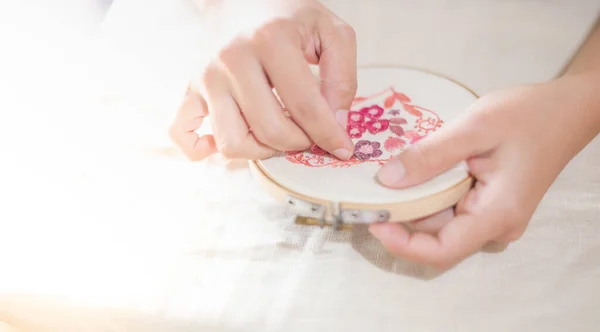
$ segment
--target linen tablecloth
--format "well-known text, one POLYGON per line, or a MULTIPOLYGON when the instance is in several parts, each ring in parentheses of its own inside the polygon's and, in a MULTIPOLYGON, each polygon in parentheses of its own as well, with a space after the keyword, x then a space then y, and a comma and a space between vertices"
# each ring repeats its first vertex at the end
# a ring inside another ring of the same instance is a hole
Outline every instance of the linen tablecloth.
MULTIPOLYGON (((71 36, 78 44, 58 43, 38 27, 30 51, 3 62, 9 98, 3 100, 2 147, 0 234, 0 320, 37 331, 333 331, 598 331, 600 322, 600 139, 596 139, 568 165, 542 201, 524 236, 501 253, 478 253, 444 274, 391 256, 362 228, 350 233, 294 226, 292 214, 268 197, 252 179, 244 163, 228 163, 218 156, 199 163, 188 163, 170 144, 165 133, 187 82, 190 69, 203 50, 197 40, 199 26, 189 3, 125 0, 115 2, 100 31, 93 26, 85 33, 71 36), (22 72, 11 67, 21 57, 33 58, 22 72), (93 54, 95 62, 83 61, 93 54)), ((359 65, 407 65, 425 68, 459 80, 480 94, 510 85, 548 80, 557 74, 577 49, 600 12, 599 1, 390 0, 358 1, 329 0, 323 2, 357 30, 359 65)), ((70 32, 75 28, 62 21, 50 20, 46 23, 70 32)), ((21 10, 36 22, 40 13, 30 7, 21 10)), ((23 47, 30 34, 12 40, 23 47)))

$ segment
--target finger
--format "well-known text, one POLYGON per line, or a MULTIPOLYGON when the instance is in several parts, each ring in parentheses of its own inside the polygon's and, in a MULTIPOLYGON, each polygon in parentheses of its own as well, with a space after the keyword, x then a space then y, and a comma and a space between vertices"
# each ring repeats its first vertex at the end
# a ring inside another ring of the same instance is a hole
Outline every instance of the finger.
POLYGON ((435 235, 419 232, 411 234, 399 224, 391 223, 372 224, 369 230, 382 244, 388 250, 394 255, 425 264, 434 266, 441 269, 445 269, 458 263, 478 250, 494 237, 490 228, 485 225, 484 221, 472 215, 458 215, 435 235))
POLYGON ((455 209, 455 213, 459 215, 469 213, 478 213, 481 208, 480 196, 483 192, 484 188, 484 182, 477 180, 472 189, 465 194, 457 203, 455 209))
POLYGON ((353 144, 346 132, 337 122, 334 113, 329 107, 325 99, 320 92, 319 84, 315 82, 314 77, 300 50, 301 46, 289 42, 289 36, 297 32, 287 32, 285 28, 277 27, 281 30, 273 29, 258 40, 258 47, 263 66, 292 118, 307 134, 315 144, 340 159, 345 160, 349 159, 353 153, 353 144))
POLYGON ((484 132, 485 126, 477 121, 478 116, 470 115, 430 135, 416 144, 412 145, 381 168, 376 177, 382 185, 393 188, 404 188, 416 185, 431 179, 473 156, 481 154, 492 149, 494 144, 491 134, 484 132))
MULTIPOLYGON (((469 192, 474 196, 460 203, 468 205, 464 214, 458 214, 453 218, 435 235, 418 232, 411 235, 397 224, 389 223, 373 224, 369 229, 374 236, 381 241, 382 245, 395 255, 443 269, 447 268, 458 263, 483 247, 489 242, 494 240, 505 231, 506 226, 503 222, 502 213, 496 213, 496 204, 490 200, 494 195, 487 195, 484 200, 480 198, 483 192, 482 187, 473 189, 469 192)), ((490 188, 485 188, 487 193, 490 188)))
POLYGON ((319 68, 322 81, 321 90, 327 101, 331 109, 335 111, 349 109, 355 96, 357 88, 357 63, 356 36, 352 27, 341 20, 332 21, 328 18, 321 21, 317 30, 319 35, 321 50, 319 57, 319 68))
POLYGON ((174 121, 170 128, 169 133, 170 138, 175 144, 190 160, 197 161, 201 160, 217 152, 216 146, 212 135, 199 136, 195 131, 202 125, 203 117, 207 115, 207 107, 205 101, 201 96, 188 93, 185 98, 183 103, 178 111, 174 121))
POLYGON ((414 221, 408 223, 408 227, 413 231, 422 232, 433 234, 437 233, 452 220, 453 217, 455 216, 453 208, 449 208, 444 210, 429 217, 414 221))
POLYGON ((237 104, 223 83, 219 84, 215 79, 213 84, 205 86, 206 92, 206 101, 211 111, 212 129, 215 137, 215 141, 218 151, 225 157, 231 159, 263 159, 274 155, 276 151, 258 142, 252 134, 237 104))
POLYGON ((279 151, 299 151, 309 148, 312 143, 310 139, 296 123, 286 116, 280 103, 275 96, 271 88, 259 61, 253 55, 251 49, 244 46, 231 47, 228 53, 223 54, 221 61, 228 71, 233 96, 240 108, 255 138, 260 142, 279 151))

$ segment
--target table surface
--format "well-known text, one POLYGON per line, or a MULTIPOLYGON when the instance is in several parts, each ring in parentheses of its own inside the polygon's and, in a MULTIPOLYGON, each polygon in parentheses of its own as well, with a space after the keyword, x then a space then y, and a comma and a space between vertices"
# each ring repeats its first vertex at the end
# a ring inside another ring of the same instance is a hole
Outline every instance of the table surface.
MULTIPOLYGON (((13 91, 5 102, 0 138, 4 153, 0 184, 0 319, 40 331, 76 330, 86 325, 90 331, 246 331, 596 331, 600 322, 600 139, 595 140, 569 164, 542 201, 523 238, 500 253, 478 253, 445 274, 390 256, 364 229, 342 232, 293 226, 291 213, 272 200, 254 184, 244 163, 227 163, 217 156, 200 163, 189 163, 171 148, 165 134, 189 67, 200 48, 187 45, 197 27, 184 5, 159 8, 132 0, 117 2, 108 17, 98 44, 91 44, 85 36, 74 36, 83 48, 61 48, 53 44, 23 72, 6 65, 11 81, 1 88, 13 91), (91 50, 101 57, 92 67, 81 59, 91 50)), ((324 2, 357 30, 360 65, 395 64, 422 67, 454 77, 481 94, 509 85, 548 80, 557 74, 582 41, 600 9, 599 1, 495 1, 491 0, 357 1, 330 0, 324 2)), ((16 36, 13 42, 39 51, 16 36)))

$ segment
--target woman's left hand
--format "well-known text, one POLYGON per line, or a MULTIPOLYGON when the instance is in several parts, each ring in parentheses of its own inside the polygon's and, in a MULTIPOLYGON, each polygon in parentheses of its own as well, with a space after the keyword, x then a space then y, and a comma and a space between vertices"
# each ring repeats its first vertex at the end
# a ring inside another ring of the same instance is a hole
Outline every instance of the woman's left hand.
POLYGON ((549 188, 569 161, 597 135, 599 131, 596 89, 598 83, 591 77, 566 76, 551 82, 512 88, 482 97, 472 105, 462 118, 409 148, 395 159, 383 166, 378 175, 379 180, 383 185, 393 188, 407 188, 430 179, 465 160, 476 182, 474 186, 455 208, 426 219, 409 223, 414 232, 409 232, 403 225, 394 223, 371 224, 370 231, 389 251, 398 256, 443 269, 452 267, 490 242, 510 243, 521 237, 538 205, 549 188))

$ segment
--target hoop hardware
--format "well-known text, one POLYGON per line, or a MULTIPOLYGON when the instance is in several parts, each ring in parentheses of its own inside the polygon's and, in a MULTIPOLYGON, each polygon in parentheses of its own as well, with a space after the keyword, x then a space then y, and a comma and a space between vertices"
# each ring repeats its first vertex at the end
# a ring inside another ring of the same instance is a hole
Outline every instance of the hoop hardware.
POLYGON ((339 203, 334 203, 330 204, 329 215, 332 217, 328 218, 328 210, 325 205, 310 202, 290 196, 285 199, 287 203, 297 215, 295 220, 295 224, 304 225, 326 227, 332 227, 337 230, 344 229, 351 229, 354 224, 369 224, 379 222, 385 222, 389 221, 390 213, 384 210, 368 210, 346 209, 341 209, 339 203))

